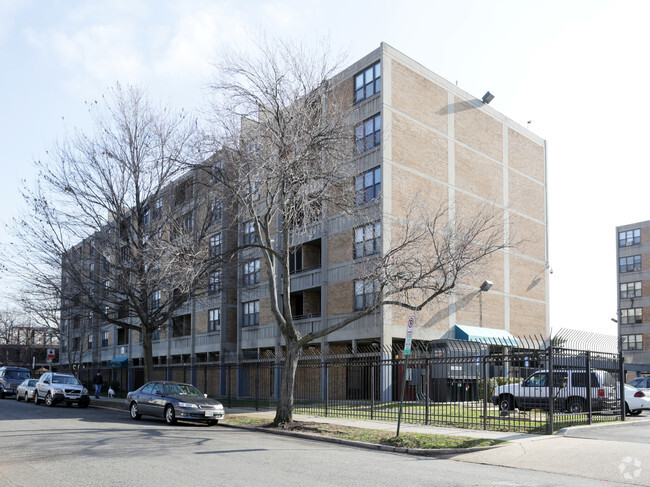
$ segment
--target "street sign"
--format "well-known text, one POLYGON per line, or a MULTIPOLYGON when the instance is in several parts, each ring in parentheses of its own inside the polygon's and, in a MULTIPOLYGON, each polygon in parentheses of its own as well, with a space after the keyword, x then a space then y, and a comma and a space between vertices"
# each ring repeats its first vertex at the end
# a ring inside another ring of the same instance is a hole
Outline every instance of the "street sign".
POLYGON ((409 355, 410 353, 412 339, 412 335, 414 327, 414 320, 415 320, 414 316, 410 316, 408 320, 406 334, 405 347, 404 351, 404 355, 409 355))
POLYGON ((52 348, 48 349, 47 350, 47 359, 51 360, 50 361, 56 357, 56 353, 55 349, 50 349, 52 348))

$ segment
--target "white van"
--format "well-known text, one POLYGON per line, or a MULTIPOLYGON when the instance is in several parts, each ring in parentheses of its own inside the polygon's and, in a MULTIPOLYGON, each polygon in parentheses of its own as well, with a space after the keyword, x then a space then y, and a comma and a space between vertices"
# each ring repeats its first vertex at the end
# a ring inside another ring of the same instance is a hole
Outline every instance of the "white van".
MULTIPOLYGON (((522 382, 517 384, 509 384, 496 387, 491 399, 494 405, 499 406, 500 410, 507 411, 517 408, 521 410, 538 409, 548 409, 550 403, 549 399, 550 389, 548 382, 549 374, 545 369, 534 373, 522 382)), ((572 413, 581 413, 587 411, 588 407, 587 396, 587 374, 585 370, 554 370, 553 375, 553 387, 554 409, 560 411, 566 411, 572 413)), ((616 409, 618 405, 616 388, 617 382, 610 372, 603 370, 591 370, 591 399, 592 411, 610 410, 616 409)))

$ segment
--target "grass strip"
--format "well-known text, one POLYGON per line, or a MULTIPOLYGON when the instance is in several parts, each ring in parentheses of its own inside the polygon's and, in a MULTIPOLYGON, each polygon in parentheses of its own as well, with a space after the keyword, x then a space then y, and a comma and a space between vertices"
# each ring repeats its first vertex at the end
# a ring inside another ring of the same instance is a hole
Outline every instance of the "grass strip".
POLYGON ((229 416, 225 422, 229 424, 252 426, 271 429, 290 431, 362 442, 397 447, 419 449, 462 449, 478 447, 494 446, 507 442, 500 440, 462 437, 446 435, 403 432, 398 438, 392 431, 370 429, 324 423, 296 421, 289 423, 275 426, 265 418, 239 415, 235 416, 229 416))

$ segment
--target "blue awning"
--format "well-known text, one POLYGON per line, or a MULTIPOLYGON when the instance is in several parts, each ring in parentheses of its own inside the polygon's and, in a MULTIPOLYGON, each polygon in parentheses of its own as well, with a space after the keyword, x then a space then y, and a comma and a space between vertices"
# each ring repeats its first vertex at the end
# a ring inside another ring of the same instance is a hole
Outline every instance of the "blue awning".
POLYGON ((515 337, 505 330, 461 325, 456 325, 455 330, 455 338, 457 339, 481 342, 494 345, 509 346, 519 346, 519 342, 515 337))
POLYGON ((107 368, 123 368, 128 367, 128 356, 124 356, 120 357, 117 357, 113 359, 107 363, 107 368))

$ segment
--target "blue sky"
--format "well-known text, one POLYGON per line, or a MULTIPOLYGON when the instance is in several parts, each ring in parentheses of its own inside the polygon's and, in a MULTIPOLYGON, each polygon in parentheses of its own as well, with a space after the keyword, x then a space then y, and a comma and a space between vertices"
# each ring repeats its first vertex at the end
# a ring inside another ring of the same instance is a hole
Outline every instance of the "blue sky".
POLYGON ((32 163, 69 130, 89 124, 84 102, 97 98, 115 81, 137 83, 148 89, 154 99, 190 109, 200 107, 219 51, 235 45, 245 46, 249 32, 263 30, 270 36, 288 36, 313 44, 327 35, 335 51, 345 50, 351 63, 384 41, 479 98, 487 89, 497 96, 490 106, 529 128, 548 141, 548 154, 551 287, 551 327, 567 326, 614 332, 610 318, 616 314, 615 225, 650 219, 647 191, 650 70, 648 63, 650 1, 562 1, 380 1, 367 2, 253 1, 239 2, 194 0, 152 1, 0 0, 0 213, 0 222, 8 222, 21 204, 17 188, 21 179, 34 180, 32 163))

